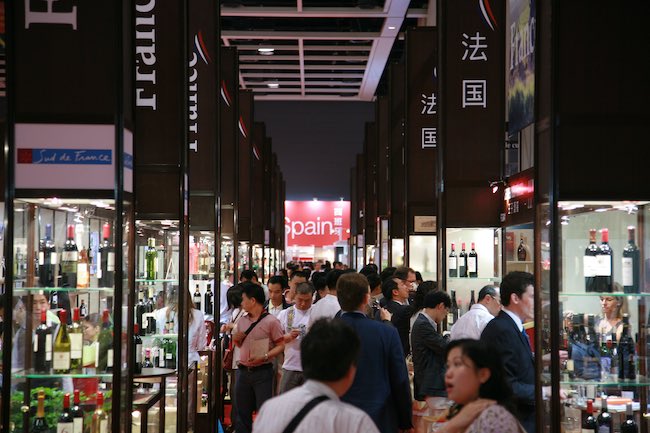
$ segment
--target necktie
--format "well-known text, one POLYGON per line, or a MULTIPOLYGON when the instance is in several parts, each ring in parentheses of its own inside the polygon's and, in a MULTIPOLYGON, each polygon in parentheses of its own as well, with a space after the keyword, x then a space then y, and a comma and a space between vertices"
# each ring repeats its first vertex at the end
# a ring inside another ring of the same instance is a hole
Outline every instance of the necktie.
POLYGON ((526 328, 522 329, 522 334, 530 350, 530 340, 528 334, 527 334, 525 329, 526 328))

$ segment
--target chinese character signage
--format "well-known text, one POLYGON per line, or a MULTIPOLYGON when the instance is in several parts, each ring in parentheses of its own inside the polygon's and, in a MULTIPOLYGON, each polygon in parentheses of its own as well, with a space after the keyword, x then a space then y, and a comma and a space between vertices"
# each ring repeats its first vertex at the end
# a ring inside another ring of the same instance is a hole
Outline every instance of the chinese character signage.
POLYGON ((508 35, 508 44, 509 58, 507 59, 508 71, 508 133, 513 134, 534 122, 535 60, 535 35, 536 23, 535 0, 509 0, 508 35))
POLYGON ((335 245, 347 241, 350 235, 350 201, 285 201, 285 224, 286 246, 312 246, 319 247, 335 245))

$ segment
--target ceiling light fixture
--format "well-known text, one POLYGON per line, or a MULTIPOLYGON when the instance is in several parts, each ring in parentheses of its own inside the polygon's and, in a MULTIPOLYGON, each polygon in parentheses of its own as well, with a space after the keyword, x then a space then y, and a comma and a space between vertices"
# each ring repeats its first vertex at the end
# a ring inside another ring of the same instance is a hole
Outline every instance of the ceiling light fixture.
POLYGON ((260 55, 273 55, 275 50, 274 48, 266 48, 262 47, 264 48, 258 48, 258 50, 257 50, 260 55))
POLYGON ((395 30, 396 28, 396 26, 388 26, 388 30, 395 30))
POLYGON ((267 85, 269 88, 276 89, 280 87, 279 83, 267 83, 267 85))

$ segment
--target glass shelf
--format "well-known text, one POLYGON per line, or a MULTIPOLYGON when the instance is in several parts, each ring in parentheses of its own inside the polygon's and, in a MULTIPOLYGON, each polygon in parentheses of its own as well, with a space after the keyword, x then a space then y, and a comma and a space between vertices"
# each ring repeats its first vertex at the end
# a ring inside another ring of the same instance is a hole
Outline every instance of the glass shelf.
POLYGON ((602 296, 621 297, 627 296, 638 297, 650 297, 650 293, 635 293, 613 292, 559 292, 559 297, 598 297, 602 296))
POLYGON ((452 281, 478 281, 497 282, 501 280, 501 278, 499 277, 480 277, 476 278, 464 277, 447 277, 447 280, 452 281))
POLYGON ((531 261, 524 261, 514 260, 512 261, 506 261, 507 264, 532 264, 535 262, 531 261))
POLYGON ((641 376, 637 376, 636 380, 631 380, 619 381, 618 378, 608 378, 608 380, 596 380, 578 379, 574 379, 566 381, 560 381, 560 385, 571 385, 578 386, 589 385, 609 387, 637 387, 650 386, 650 377, 641 376))
POLYGON ((55 291, 58 292, 73 292, 77 293, 94 292, 107 292, 111 293, 115 291, 113 287, 99 287, 81 288, 59 287, 22 287, 20 288, 15 288, 13 293, 28 292, 51 292, 55 291))
POLYGON ((60 374, 36 373, 31 370, 21 370, 13 373, 12 372, 12 376, 16 378, 42 379, 61 378, 75 378, 73 379, 86 378, 110 379, 113 377, 113 373, 95 374, 78 373, 60 374))
POLYGON ((169 333, 165 334, 148 334, 140 337, 143 338, 170 338, 175 339, 173 338, 178 338, 178 334, 176 333, 169 333))
POLYGON ((145 279, 135 279, 135 282, 139 283, 143 282, 150 283, 178 283, 178 279, 157 279, 153 280, 145 279))

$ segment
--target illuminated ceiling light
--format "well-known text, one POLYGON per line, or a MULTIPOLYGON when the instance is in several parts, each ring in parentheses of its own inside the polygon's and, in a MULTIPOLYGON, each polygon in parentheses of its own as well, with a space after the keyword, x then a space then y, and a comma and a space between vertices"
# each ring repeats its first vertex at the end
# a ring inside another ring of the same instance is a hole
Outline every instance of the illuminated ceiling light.
POLYGON ((267 85, 269 88, 276 89, 280 87, 279 83, 267 83, 267 85))
POLYGON ((312 200, 316 202, 317 200, 318 202, 318 200, 315 196, 312 200))
POLYGON ((396 28, 396 26, 388 26, 388 30, 395 30, 396 28))
POLYGON ((260 55, 273 55, 275 50, 274 48, 261 47, 263 48, 258 48, 257 50, 260 55))

